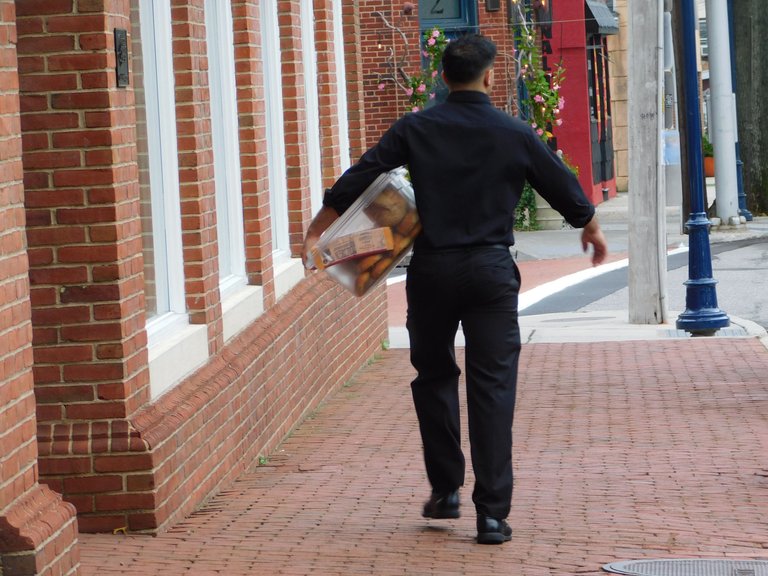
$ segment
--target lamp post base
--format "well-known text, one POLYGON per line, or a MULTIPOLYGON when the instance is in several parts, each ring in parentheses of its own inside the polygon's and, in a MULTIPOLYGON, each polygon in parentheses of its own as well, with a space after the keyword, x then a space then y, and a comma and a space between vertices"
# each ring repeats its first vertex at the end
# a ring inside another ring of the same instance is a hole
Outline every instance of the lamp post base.
POLYGON ((678 329, 691 333, 692 336, 713 336, 718 330, 729 326, 730 322, 729 318, 724 312, 717 308, 693 310, 688 309, 680 314, 676 323, 678 329))
POLYGON ((708 237, 710 222, 704 212, 692 212, 686 224, 689 235, 689 279, 684 282, 686 289, 686 310, 679 316, 676 324, 678 329, 688 332, 695 336, 713 336, 718 329, 729 326, 730 322, 729 317, 718 308, 716 289, 717 282, 713 277, 712 272, 711 255, 708 237))

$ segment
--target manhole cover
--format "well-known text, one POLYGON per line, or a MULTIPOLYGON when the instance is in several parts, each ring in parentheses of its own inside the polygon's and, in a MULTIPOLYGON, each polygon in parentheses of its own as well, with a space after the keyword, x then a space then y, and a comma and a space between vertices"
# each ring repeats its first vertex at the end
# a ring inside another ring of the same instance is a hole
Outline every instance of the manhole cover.
POLYGON ((729 560, 707 559, 668 559, 666 560, 641 560, 618 562, 605 565, 603 569, 609 572, 633 576, 768 576, 768 560, 729 560))

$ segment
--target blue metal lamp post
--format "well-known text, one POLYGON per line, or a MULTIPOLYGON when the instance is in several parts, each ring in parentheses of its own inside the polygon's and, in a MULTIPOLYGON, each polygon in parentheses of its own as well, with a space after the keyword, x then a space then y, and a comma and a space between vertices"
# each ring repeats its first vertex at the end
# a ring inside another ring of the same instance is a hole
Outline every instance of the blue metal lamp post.
MULTIPOLYGON (((753 216, 746 204, 746 195, 743 185, 743 163, 740 157, 740 145, 737 137, 735 144, 737 167, 737 177, 738 197, 739 215, 745 217, 746 221, 753 221, 753 216)), ((736 87, 735 45, 734 33, 733 0, 728 0, 729 37, 731 61, 731 71, 732 85, 735 93, 736 87)))
POLYGON ((686 310, 678 316, 677 327, 696 336, 711 336, 720 328, 727 327, 730 323, 728 316, 718 308, 715 286, 717 282, 713 279, 709 238, 709 222, 705 210, 699 95, 696 56, 694 0, 681 0, 680 23, 683 64, 683 93, 680 99, 686 117, 688 177, 690 186, 690 214, 686 225, 689 237, 689 278, 686 282, 686 310))

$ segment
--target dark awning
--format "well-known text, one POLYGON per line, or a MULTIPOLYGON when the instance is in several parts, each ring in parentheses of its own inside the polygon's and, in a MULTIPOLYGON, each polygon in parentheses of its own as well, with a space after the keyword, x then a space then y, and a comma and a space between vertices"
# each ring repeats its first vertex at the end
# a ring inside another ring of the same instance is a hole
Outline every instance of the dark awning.
POLYGON ((585 13, 586 19, 586 31, 590 34, 600 34, 605 35, 618 34, 619 30, 618 21, 612 12, 605 3, 598 0, 586 0, 586 9, 585 13))

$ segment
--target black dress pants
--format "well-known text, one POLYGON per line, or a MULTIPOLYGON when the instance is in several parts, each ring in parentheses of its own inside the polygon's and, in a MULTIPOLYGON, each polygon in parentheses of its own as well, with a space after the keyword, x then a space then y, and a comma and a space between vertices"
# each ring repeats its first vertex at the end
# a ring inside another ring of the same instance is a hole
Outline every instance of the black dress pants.
POLYGON ((472 498, 478 513, 501 519, 506 518, 510 510, 513 480, 512 463, 512 429, 520 344, 517 308, 520 283, 519 272, 507 246, 492 246, 415 252, 409 265, 406 286, 408 307, 407 318, 412 363, 418 374, 411 386, 422 439, 427 476, 434 491, 442 492, 453 491, 464 484, 465 462, 461 444, 458 384, 460 371, 455 358, 454 340, 460 322, 465 336, 466 379, 470 449, 475 478, 472 498))

